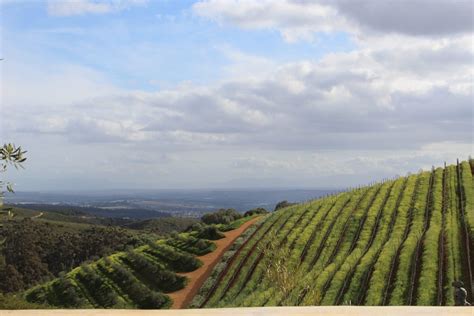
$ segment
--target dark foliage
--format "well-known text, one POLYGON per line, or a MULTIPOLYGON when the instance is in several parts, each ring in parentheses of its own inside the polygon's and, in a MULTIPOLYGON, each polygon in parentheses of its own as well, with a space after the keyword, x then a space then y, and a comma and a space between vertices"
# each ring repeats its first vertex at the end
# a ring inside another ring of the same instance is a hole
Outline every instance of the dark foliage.
POLYGON ((4 267, 5 268, 0 270, 0 280, 2 280, 1 288, 4 289, 8 289, 13 292, 19 291, 20 290, 24 288, 24 284, 22 276, 13 265, 9 264, 8 264, 4 267))
POLYGON ((228 224, 233 221, 241 218, 242 214, 238 213, 235 209, 221 209, 217 211, 217 212, 204 214, 201 219, 205 224, 228 224))
POLYGON ((51 306, 28 302, 21 297, 16 295, 5 295, 0 293, 0 310, 7 310, 30 309, 42 309, 51 308, 51 306))
POLYGON ((65 215, 86 215, 96 217, 93 219, 96 224, 103 224, 102 220, 107 221, 108 218, 122 218, 124 217, 142 220, 146 219, 162 217, 169 217, 170 215, 166 213, 147 209, 136 208, 116 209, 106 209, 95 207, 87 207, 67 205, 38 204, 37 204, 28 204, 26 207, 33 210, 59 213, 65 215))
POLYGON ((102 279, 90 266, 83 265, 80 271, 76 276, 78 280, 82 283, 100 307, 111 307, 117 304, 117 295, 102 279))
POLYGON ((130 246, 134 247, 148 242, 136 236, 123 229, 112 227, 93 227, 79 231, 59 229, 54 225, 47 222, 34 221, 29 219, 19 221, 12 221, 5 224, 0 233, 0 240, 5 240, 0 249, 0 257, 5 262, 0 262, 0 291, 4 293, 17 291, 35 284, 57 275, 62 271, 70 270, 85 261, 109 254, 115 251, 123 250, 130 246))
POLYGON ((185 230, 185 232, 187 232, 200 231, 205 225, 205 224, 201 222, 197 222, 193 224, 188 226, 185 230))
POLYGON ((142 281, 156 290, 166 292, 172 292, 183 288, 186 284, 186 278, 178 275, 171 271, 165 270, 161 267, 153 263, 135 251, 127 251, 127 255, 122 260, 133 269, 139 276, 141 281, 142 281))
POLYGON ((71 308, 76 308, 86 304, 86 300, 84 298, 79 292, 78 288, 71 282, 71 280, 65 277, 60 277, 55 281, 53 285, 56 296, 58 301, 62 307, 71 308))
POLYGON ((244 217, 251 216, 258 214, 265 214, 270 213, 264 208, 254 208, 256 209, 249 210, 244 213, 244 217))
POLYGON ((218 230, 216 226, 212 225, 207 225, 209 226, 203 226, 199 231, 196 236, 198 238, 202 239, 217 240, 225 237, 223 233, 218 230))
POLYGON ((288 207, 297 204, 295 203, 291 203, 285 200, 280 202, 275 206, 274 212, 275 211, 276 211, 280 209, 288 207))
POLYGON ((152 291, 135 278, 130 271, 120 265, 114 263, 109 260, 106 260, 99 265, 99 269, 109 277, 136 303, 139 308, 148 309, 159 309, 170 303, 169 298, 163 294, 152 291))
POLYGON ((162 235, 170 233, 174 231, 177 232, 181 232, 187 229, 191 225, 195 224, 199 219, 188 218, 170 217, 164 217, 166 218, 152 219, 136 222, 129 224, 123 226, 133 229, 145 230, 151 232, 162 235))

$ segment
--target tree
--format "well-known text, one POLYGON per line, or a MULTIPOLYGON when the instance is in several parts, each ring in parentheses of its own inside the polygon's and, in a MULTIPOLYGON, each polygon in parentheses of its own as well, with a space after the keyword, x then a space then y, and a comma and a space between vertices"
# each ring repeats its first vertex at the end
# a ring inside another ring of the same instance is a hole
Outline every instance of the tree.
MULTIPOLYGON (((23 151, 21 147, 17 147, 13 144, 9 143, 10 144, 4 144, 0 149, 0 173, 6 173, 8 166, 13 166, 17 169, 19 168, 23 168, 22 163, 26 161, 27 158, 23 156, 27 151, 23 151)), ((12 183, 9 182, 2 179, 0 179, 0 207, 4 206, 3 205, 3 200, 5 192, 14 192, 12 183)), ((8 210, 6 210, 7 216, 11 216, 8 210)))
POLYGON ((219 209, 217 212, 204 214, 201 218, 202 221, 206 224, 228 224, 233 221, 241 218, 242 214, 238 213, 235 209, 219 209))
MULTIPOLYGON (((25 152, 21 148, 9 143, 0 148, 0 173, 6 173, 8 166, 14 166, 17 170, 20 166, 22 169, 22 163, 26 161, 25 152)), ((10 265, 5 265, 4 259, 0 263, 0 278, 5 286, 9 281, 11 286, 22 288, 24 282, 20 279, 20 275, 14 267, 10 265)), ((5 215, 8 220, 12 215, 9 209, 3 209, 3 201, 5 190, 9 192, 14 192, 13 185, 2 178, 0 180, 0 221, 5 215)), ((0 240, 0 248, 1 248, 7 240, 0 240)), ((0 226, 1 228, 3 223, 0 222, 0 226)))
POLYGON ((276 206, 275 207, 274 211, 294 205, 296 203, 291 203, 286 200, 278 202, 276 206))

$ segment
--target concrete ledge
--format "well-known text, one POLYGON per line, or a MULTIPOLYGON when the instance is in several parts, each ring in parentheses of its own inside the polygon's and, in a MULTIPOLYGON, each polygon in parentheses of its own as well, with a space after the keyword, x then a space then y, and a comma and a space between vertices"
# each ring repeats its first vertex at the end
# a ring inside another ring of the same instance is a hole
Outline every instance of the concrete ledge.
POLYGON ((175 310, 96 310, 92 309, 84 310, 30 310, 14 311, 0 310, 0 316, 27 316, 25 315, 42 316, 68 315, 75 316, 163 316, 263 316, 267 315, 284 316, 306 316, 310 315, 323 316, 343 316, 347 315, 354 316, 391 316, 400 315, 407 316, 411 315, 422 316, 474 316, 474 307, 413 307, 409 306, 391 307, 334 306, 326 306, 322 307, 263 307, 241 308, 199 309, 175 310))

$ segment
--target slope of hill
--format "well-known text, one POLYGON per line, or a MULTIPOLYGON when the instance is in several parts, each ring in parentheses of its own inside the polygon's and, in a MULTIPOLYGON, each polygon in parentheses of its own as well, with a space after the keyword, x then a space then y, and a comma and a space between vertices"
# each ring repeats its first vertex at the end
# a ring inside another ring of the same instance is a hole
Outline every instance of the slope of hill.
POLYGON ((170 233, 174 231, 179 232, 184 231, 188 227, 200 221, 196 218, 167 217, 164 217, 156 219, 150 219, 139 221, 134 222, 122 225, 123 227, 136 230, 140 230, 154 233, 161 234, 161 235, 170 233))
POLYGON ((131 247, 136 247, 174 232, 184 231, 188 226, 196 222, 197 219, 164 217, 144 222, 132 221, 135 226, 131 228, 114 225, 100 225, 102 218, 88 216, 84 218, 82 213, 71 213, 66 210, 42 211, 16 207, 6 206, 11 215, 8 220, 0 221, 0 293, 10 293, 28 288, 37 283, 57 276, 63 271, 68 271, 84 262, 131 247))
POLYGON ((454 305, 452 281, 463 280, 472 303, 473 281, 474 200, 473 183, 473 161, 387 181, 283 209, 274 213, 254 231, 230 258, 224 258, 220 270, 212 274, 192 303, 192 307, 289 306, 300 305, 454 305))
POLYGON ((104 208, 89 206, 79 206, 64 204, 46 204, 24 203, 22 204, 11 204, 10 206, 27 209, 41 211, 51 213, 61 214, 72 217, 76 217, 76 220, 82 219, 82 221, 86 221, 98 223, 105 218, 116 219, 129 219, 141 220, 153 218, 168 217, 171 215, 170 214, 163 212, 141 208, 133 207, 112 207, 104 208))
MULTIPOLYGON (((276 211, 245 231, 221 257, 189 307, 271 306, 286 305, 454 305, 452 281, 463 280, 472 302, 473 283, 472 279, 474 226, 473 179, 474 162, 470 161, 358 188, 301 204, 293 205, 276 211)), ((183 288, 188 280, 179 273, 194 271, 202 264, 196 256, 212 252, 215 246, 211 241, 203 238, 199 231, 179 234, 126 252, 117 253, 76 269, 52 281, 27 291, 25 296, 28 301, 63 307, 168 308, 173 303, 167 294, 183 288)))
MULTIPOLYGON (((84 264, 57 278, 26 291, 25 296, 27 301, 56 307, 73 308, 166 308, 171 306, 172 301, 166 293, 174 292, 184 288, 188 282, 188 277, 182 274, 193 271, 201 267, 202 263, 198 256, 202 256, 216 250, 216 245, 210 240, 224 237, 217 229, 227 231, 229 227, 234 229, 235 222, 214 226, 199 226, 196 230, 179 234, 173 234, 168 238, 160 239, 134 249, 130 248, 125 251, 115 253, 88 264, 84 264)), ((245 220, 253 220, 256 216, 248 216, 245 220)), ((240 225, 245 221, 239 220, 240 225)))

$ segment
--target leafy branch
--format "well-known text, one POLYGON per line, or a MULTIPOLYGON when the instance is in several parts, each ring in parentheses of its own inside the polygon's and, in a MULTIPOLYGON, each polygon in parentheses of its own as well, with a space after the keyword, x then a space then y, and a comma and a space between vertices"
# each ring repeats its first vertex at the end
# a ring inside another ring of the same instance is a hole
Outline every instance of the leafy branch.
MULTIPOLYGON (((17 147, 13 144, 9 143, 10 144, 4 144, 0 149, 0 173, 6 173, 8 166, 14 166, 16 169, 23 168, 23 164, 27 159, 24 155, 27 153, 21 147, 17 147)), ((0 207, 3 203, 3 198, 6 191, 12 193, 14 192, 13 188, 13 184, 7 181, 0 180, 0 207)))

